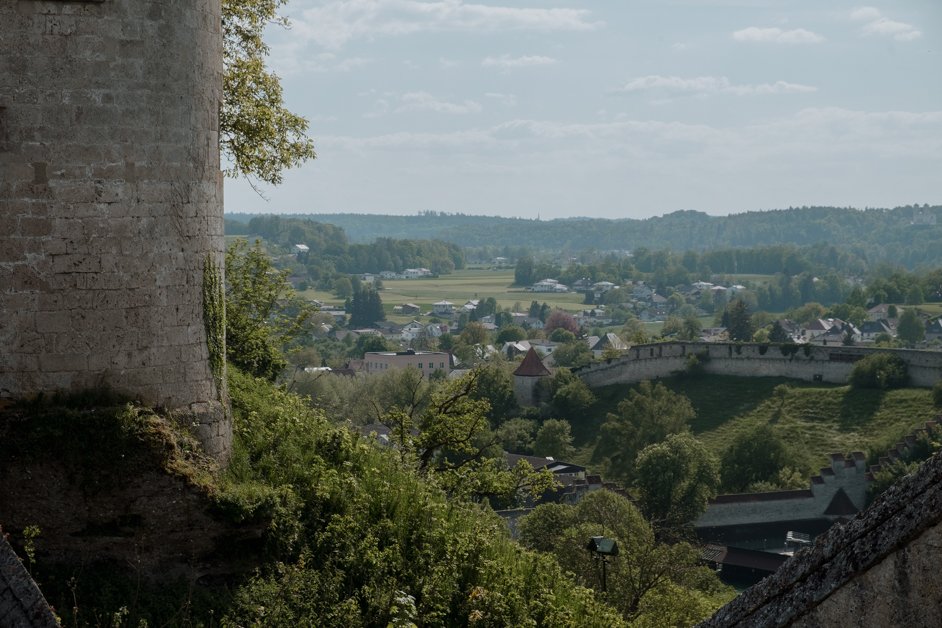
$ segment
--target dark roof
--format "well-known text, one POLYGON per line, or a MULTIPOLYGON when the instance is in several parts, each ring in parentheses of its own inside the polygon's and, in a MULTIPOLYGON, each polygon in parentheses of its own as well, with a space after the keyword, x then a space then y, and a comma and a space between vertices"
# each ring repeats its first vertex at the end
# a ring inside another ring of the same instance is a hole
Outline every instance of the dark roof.
POLYGON ((841 487, 835 494, 830 503, 824 512, 825 515, 836 516, 851 516, 856 514, 860 511, 853 503, 841 487))
POLYGON ((531 346, 520 366, 512 373, 516 376, 535 377, 549 376, 551 374, 547 367, 543 364, 535 350, 531 346))
POLYGON ((18 626, 36 628, 55 627, 59 626, 51 609, 37 586, 0 531, 0 626, 18 626))
POLYGON ((735 547, 727 547, 725 553, 720 562, 724 565, 741 567, 760 570, 772 573, 787 560, 789 556, 762 551, 735 547))
POLYGON ((792 490, 769 492, 719 495, 709 503, 718 504, 773 501, 806 498, 813 497, 812 491, 805 489, 800 490, 792 490))
POLYGON ((736 598, 700 625, 706 627, 749 626, 782 626, 796 623, 824 600, 894 552, 910 544, 930 528, 942 523, 942 456, 937 454, 921 465, 916 472, 903 478, 878 497, 868 509, 860 513, 846 524, 832 527, 827 533, 817 538, 814 546, 800 551, 776 572, 736 598))

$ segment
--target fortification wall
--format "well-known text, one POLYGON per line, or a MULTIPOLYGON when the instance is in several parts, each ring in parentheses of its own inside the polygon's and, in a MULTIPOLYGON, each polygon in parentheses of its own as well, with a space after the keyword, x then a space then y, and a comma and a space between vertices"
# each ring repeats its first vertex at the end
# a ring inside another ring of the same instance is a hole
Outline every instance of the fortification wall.
POLYGON ((827 346, 684 342, 672 342, 633 346, 620 358, 592 364, 576 371, 590 388, 614 384, 629 384, 651 379, 666 377, 685 370, 691 357, 696 356, 705 373, 749 377, 772 376, 833 383, 846 383, 856 361, 871 353, 891 351, 902 358, 908 365, 911 383, 916 386, 929 387, 942 378, 942 352, 906 350, 893 350, 858 347, 833 347, 827 346))
POLYGON ((27 397, 42 392, 69 391, 106 385, 151 404, 185 412, 209 452, 224 457, 232 434, 225 410, 224 376, 211 368, 203 308, 204 264, 222 274, 223 228, 218 132, 222 64, 220 0, 193 2, 159 0, 55 1, 24 0, 0 2, 0 367, 0 397, 27 397))
POLYGON ((698 528, 756 524, 771 522, 796 521, 844 516, 849 513, 830 514, 826 512, 839 491, 843 490, 857 511, 863 510, 867 502, 868 474, 864 453, 857 452, 847 459, 841 454, 832 455, 831 466, 822 468, 820 474, 810 479, 810 489, 734 495, 722 495, 711 501, 704 512, 694 524, 698 528))

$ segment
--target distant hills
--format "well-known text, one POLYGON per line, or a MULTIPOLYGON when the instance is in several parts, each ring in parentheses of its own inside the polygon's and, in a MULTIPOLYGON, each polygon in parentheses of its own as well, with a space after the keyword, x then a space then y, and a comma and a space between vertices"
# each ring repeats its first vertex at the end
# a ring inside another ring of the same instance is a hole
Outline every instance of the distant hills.
MULTIPOLYGON (((467 247, 525 247, 533 250, 578 251, 592 250, 607 251, 633 250, 642 247, 650 249, 697 250, 731 247, 751 247, 784 244, 800 246, 827 244, 851 250, 873 262, 887 261, 913 268, 942 264, 942 206, 913 205, 887 209, 863 209, 828 207, 807 207, 749 212, 724 216, 711 216, 702 212, 686 210, 646 219, 616 219, 582 218, 540 220, 428 212, 407 216, 354 214, 322 214, 294 215, 341 227, 352 242, 368 242, 380 237, 441 240, 467 247)), ((229 221, 246 222, 258 214, 226 214, 229 221)))

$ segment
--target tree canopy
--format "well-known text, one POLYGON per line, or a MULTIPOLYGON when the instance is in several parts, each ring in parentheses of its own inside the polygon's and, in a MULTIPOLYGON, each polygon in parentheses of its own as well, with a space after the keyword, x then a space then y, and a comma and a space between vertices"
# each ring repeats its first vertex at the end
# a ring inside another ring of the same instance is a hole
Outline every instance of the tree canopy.
POLYGON ((280 79, 264 65, 269 49, 263 39, 264 29, 271 24, 287 27, 288 21, 277 13, 288 0, 222 0, 223 49, 224 53, 223 101, 220 111, 219 129, 222 152, 232 160, 232 165, 225 173, 230 176, 241 176, 274 184, 282 182, 282 172, 315 157, 313 142, 306 136, 308 121, 289 111, 284 103, 280 79))

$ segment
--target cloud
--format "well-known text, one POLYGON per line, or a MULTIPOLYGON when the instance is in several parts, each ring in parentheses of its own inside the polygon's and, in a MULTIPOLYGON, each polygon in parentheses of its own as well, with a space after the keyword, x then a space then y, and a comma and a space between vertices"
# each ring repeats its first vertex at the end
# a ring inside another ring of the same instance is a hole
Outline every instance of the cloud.
POLYGON ((886 17, 877 9, 873 7, 860 7, 851 12, 850 16, 853 21, 865 22, 860 30, 862 34, 868 36, 880 36, 891 37, 898 41, 911 41, 919 38, 923 34, 916 27, 908 23, 892 20, 886 17))
POLYGON ((306 55, 300 47, 290 44, 273 47, 272 66, 280 76, 288 76, 303 73, 315 73, 348 72, 372 63, 370 59, 355 57, 342 58, 331 52, 324 52, 314 55, 306 55))
POLYGON ((514 107, 517 103, 517 95, 492 92, 485 93, 485 97, 493 100, 505 106, 514 107))
POLYGON ((499 57, 494 57, 490 56, 484 59, 481 64, 484 67, 496 67, 504 71, 521 68, 552 65, 556 64, 557 60, 553 58, 545 56, 529 56, 511 57, 508 55, 502 55, 499 57))
POLYGON ((440 100, 436 98, 430 93, 422 91, 402 94, 399 99, 399 105, 394 112, 427 111, 442 113, 460 115, 474 113, 479 113, 482 109, 481 105, 475 101, 467 100, 459 103, 440 100))
POLYGON ((752 26, 732 33, 732 38, 737 41, 744 42, 776 43, 787 44, 799 44, 818 43, 824 41, 824 37, 806 29, 799 29, 785 30, 775 27, 763 28, 752 26))
POLYGON ((809 93, 817 91, 817 87, 778 80, 773 83, 749 84, 735 85, 726 77, 707 76, 688 78, 673 76, 650 75, 633 79, 614 92, 619 93, 629 93, 647 91, 702 94, 725 93, 739 95, 791 94, 798 93, 809 93))
POLYGON ((352 39, 404 35, 425 32, 460 31, 466 32, 521 31, 556 32, 561 31, 588 31, 599 27, 602 23, 590 21, 590 12, 582 9, 554 8, 526 8, 469 3, 462 0, 330 0, 302 10, 293 20, 292 35, 330 49, 338 49, 352 39))

